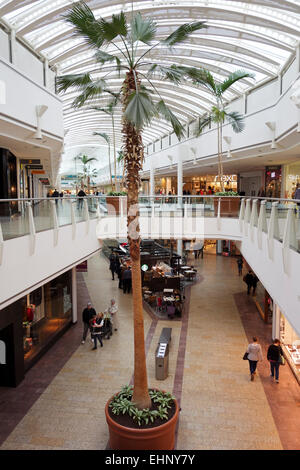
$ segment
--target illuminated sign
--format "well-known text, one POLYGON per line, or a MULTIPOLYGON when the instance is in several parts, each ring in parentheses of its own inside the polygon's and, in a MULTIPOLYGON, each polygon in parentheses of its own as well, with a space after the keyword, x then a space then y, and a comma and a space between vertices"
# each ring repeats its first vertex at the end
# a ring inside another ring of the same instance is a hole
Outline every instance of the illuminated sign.
POLYGON ((143 264, 141 268, 144 272, 147 271, 149 269, 148 265, 144 264, 144 266, 143 264))

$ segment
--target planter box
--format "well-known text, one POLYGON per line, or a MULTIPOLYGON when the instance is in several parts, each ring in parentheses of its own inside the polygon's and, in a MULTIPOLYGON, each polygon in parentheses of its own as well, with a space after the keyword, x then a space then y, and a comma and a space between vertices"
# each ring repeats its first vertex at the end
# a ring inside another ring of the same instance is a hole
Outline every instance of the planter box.
POLYGON ((109 216, 110 215, 120 215, 121 211, 121 205, 122 203, 123 213, 125 216, 127 213, 127 197, 109 196, 107 196, 106 201, 109 216))
MULTIPOLYGON (((224 197, 221 197, 220 208, 220 214, 221 216, 232 217, 239 217, 240 199, 239 197, 222 196, 224 197)), ((214 208, 215 216, 219 215, 218 214, 218 200, 216 197, 214 200, 214 208)))
POLYGON ((108 411, 109 404, 113 398, 113 396, 107 403, 105 409, 106 420, 109 428, 109 446, 111 450, 173 450, 175 445, 175 433, 177 421, 178 421, 179 409, 177 401, 175 399, 175 413, 171 418, 171 419, 156 427, 144 429, 142 428, 131 428, 120 425, 113 420, 108 411))

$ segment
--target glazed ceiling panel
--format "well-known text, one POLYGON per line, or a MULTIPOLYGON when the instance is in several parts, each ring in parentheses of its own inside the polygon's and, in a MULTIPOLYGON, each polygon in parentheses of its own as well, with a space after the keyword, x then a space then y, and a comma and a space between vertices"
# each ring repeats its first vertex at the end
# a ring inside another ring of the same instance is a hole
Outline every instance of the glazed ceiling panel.
MULTIPOLYGON (((300 37, 300 0, 247 0, 241 1, 219 0, 149 0, 128 2, 120 0, 91 0, 86 2, 93 11, 96 17, 110 18, 113 13, 125 12, 129 20, 133 12, 139 11, 145 16, 151 17, 157 24, 158 39, 162 39, 183 23, 196 21, 205 21, 207 28, 191 35, 186 42, 175 47, 171 51, 156 49, 146 60, 154 62, 160 57, 160 62, 166 65, 175 64, 209 68, 216 80, 223 80, 225 76, 237 69, 242 69, 255 74, 255 81, 247 79, 237 83, 225 97, 228 101, 241 95, 253 86, 277 75, 294 54, 300 37)), ((94 77, 100 77, 109 70, 109 66, 99 69, 93 58, 93 54, 81 39, 73 36, 71 26, 65 23, 62 16, 74 2, 70 0, 0 0, 0 15, 5 23, 15 28, 17 37, 24 39, 39 53, 48 58, 50 65, 55 68, 59 74, 85 72, 92 72, 94 77)), ((66 145, 78 144, 82 138, 82 144, 94 143, 97 139, 92 135, 95 130, 111 134, 111 125, 110 116, 83 108, 75 111, 71 105, 75 96, 74 92, 70 91, 62 96, 65 114, 65 127, 69 130, 66 136, 66 145)), ((158 91, 182 122, 190 121, 210 107, 213 102, 211 97, 203 88, 194 86, 189 80, 179 88, 155 77, 155 85, 158 91)), ((145 145, 172 130, 167 122, 154 120, 151 126, 145 129, 143 136, 145 145)), ((121 110, 116 110, 116 127, 118 131, 118 143, 121 144, 121 110)), ((122 81, 112 74, 112 89, 118 90, 122 81)), ((102 97, 98 104, 102 106, 106 104, 108 98, 102 97)), ((143 53, 146 45, 141 44, 138 52, 143 53)))

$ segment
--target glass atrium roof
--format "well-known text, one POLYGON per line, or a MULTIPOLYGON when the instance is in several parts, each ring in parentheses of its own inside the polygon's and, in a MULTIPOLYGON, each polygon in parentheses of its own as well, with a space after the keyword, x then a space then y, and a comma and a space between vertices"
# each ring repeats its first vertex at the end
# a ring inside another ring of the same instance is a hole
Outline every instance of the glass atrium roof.
MULTIPOLYGON (((122 10, 129 16, 134 12, 140 11, 145 17, 151 17, 158 25, 158 39, 165 37, 182 24, 195 21, 205 21, 207 28, 192 34, 188 41, 173 48, 172 52, 156 50, 147 60, 155 61, 159 53, 161 64, 181 64, 209 69, 217 80, 221 80, 232 71, 242 69, 255 74, 255 79, 246 79, 235 84, 225 97, 228 101, 241 95, 253 86, 277 76, 294 55, 300 39, 300 0, 246 0, 242 1, 216 0, 149 0, 128 2, 124 0, 90 0, 86 2, 93 11, 96 17, 110 18, 112 14, 122 10)), ((55 67, 60 75, 68 73, 92 72, 94 77, 101 76, 89 47, 80 38, 72 36, 72 27, 63 20, 62 15, 75 2, 71 0, 0 0, 0 16, 6 24, 15 28, 17 37, 22 38, 39 53, 48 59, 51 67, 55 67)), ((111 118, 105 114, 83 108, 75 110, 70 106, 77 93, 70 91, 62 96, 65 115, 65 128, 69 130, 66 137, 66 145, 90 144, 99 143, 99 137, 92 136, 94 131, 111 133, 111 118)), ((210 108, 213 102, 212 98, 206 90, 187 81, 180 88, 162 80, 158 77, 153 81, 159 92, 182 122, 189 121, 210 108)), ((149 128, 144 130, 143 137, 145 144, 149 143, 171 131, 170 125, 166 122, 154 120, 149 128)), ((111 75, 110 87, 117 90, 120 86, 121 79, 111 75)), ((116 130, 121 131, 121 110, 116 110, 116 130)), ((107 98, 103 97, 98 101, 99 105, 105 105, 107 98)), ((139 47, 141 54, 146 46, 142 43, 139 47)), ((117 140, 121 143, 121 134, 117 140)))

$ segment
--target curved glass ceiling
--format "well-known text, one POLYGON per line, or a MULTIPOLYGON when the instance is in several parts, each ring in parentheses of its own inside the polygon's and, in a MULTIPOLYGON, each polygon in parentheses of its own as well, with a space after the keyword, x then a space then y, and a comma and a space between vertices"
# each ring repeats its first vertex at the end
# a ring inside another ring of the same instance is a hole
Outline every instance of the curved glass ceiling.
MULTIPOLYGON (((129 2, 118 0, 91 0, 86 2, 97 17, 101 16, 108 20, 114 12, 125 11, 128 17, 134 12, 140 11, 145 17, 150 17, 157 23, 158 39, 165 37, 182 24, 195 21, 206 21, 207 28, 192 34, 188 41, 177 46, 171 52, 157 48, 147 60, 155 61, 158 53, 161 62, 169 66, 173 63, 208 68, 217 80, 223 80, 226 75, 238 69, 242 69, 255 74, 255 82, 249 78, 236 83, 226 95, 228 101, 240 96, 254 85, 276 76, 295 53, 300 37, 300 0, 254 0, 242 1, 218 0, 150 0, 129 2)), ((17 36, 23 38, 38 52, 49 59, 50 66, 56 67, 59 74, 86 72, 92 72, 95 78, 104 74, 105 66, 100 73, 88 47, 80 38, 72 36, 72 28, 60 16, 73 4, 74 0, 0 0, 0 15, 6 23, 15 28, 17 36)), ((99 143, 99 138, 92 135, 94 131, 111 133, 111 124, 110 117, 92 110, 82 109, 75 110, 70 106, 76 94, 71 91, 62 96, 65 115, 65 128, 69 130, 66 136, 66 145, 87 144, 99 143)), ((213 101, 207 90, 195 86, 189 81, 179 88, 156 77, 154 83, 159 92, 182 122, 187 122, 209 109, 213 101)), ((143 137, 145 144, 157 139, 172 130, 168 122, 154 120, 149 128, 144 130, 143 137)), ((121 110, 116 110, 116 127, 118 134, 118 143, 121 144, 121 110)), ((111 76, 111 88, 117 90, 122 82, 117 76, 111 76)), ((104 97, 98 102, 101 106, 105 105, 108 99, 104 97)), ((146 46, 142 44, 139 47, 141 54, 146 46)))

